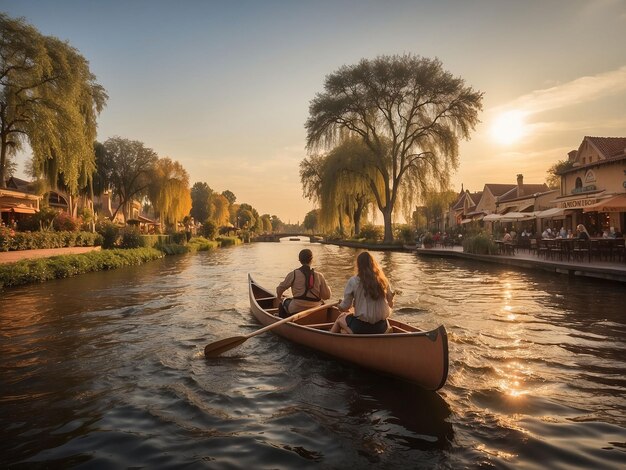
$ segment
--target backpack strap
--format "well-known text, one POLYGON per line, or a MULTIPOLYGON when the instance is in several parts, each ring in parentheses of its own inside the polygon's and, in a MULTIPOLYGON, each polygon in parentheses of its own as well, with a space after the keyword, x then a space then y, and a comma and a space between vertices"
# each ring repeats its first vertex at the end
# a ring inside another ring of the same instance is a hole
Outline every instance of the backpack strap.
MULTIPOLYGON (((302 295, 292 298, 296 299, 312 301, 320 301, 320 298, 311 293, 311 296, 307 295, 314 285, 315 277, 315 273, 313 268, 311 268, 307 265, 304 265, 297 269, 302 272, 305 277, 305 291, 302 295)), ((295 270, 294 272, 294 282, 295 280, 295 270)))

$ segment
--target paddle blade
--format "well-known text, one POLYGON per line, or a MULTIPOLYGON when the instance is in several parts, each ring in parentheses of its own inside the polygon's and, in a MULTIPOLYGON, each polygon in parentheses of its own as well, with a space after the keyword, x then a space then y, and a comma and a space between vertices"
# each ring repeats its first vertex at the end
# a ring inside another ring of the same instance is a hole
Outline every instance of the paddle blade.
POLYGON ((217 357, 222 353, 238 346, 244 342, 248 339, 246 336, 235 336, 216 341, 205 346, 204 353, 206 358, 217 357))

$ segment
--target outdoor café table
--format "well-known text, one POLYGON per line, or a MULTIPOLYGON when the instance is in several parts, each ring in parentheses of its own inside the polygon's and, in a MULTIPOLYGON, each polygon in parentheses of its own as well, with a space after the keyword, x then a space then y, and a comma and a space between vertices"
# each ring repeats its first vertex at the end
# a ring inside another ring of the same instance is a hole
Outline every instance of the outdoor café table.
POLYGON ((502 240, 495 240, 495 242, 498 247, 498 252, 499 254, 510 255, 514 255, 515 253, 515 245, 511 242, 506 242, 502 240))

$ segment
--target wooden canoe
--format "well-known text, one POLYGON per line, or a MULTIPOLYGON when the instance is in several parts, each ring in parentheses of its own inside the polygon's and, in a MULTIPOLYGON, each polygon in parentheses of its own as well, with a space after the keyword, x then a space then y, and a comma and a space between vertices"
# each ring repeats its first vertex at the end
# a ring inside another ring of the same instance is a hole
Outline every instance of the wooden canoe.
MULTIPOLYGON (((431 331, 422 331, 415 327, 391 318, 389 322, 393 329, 393 333, 366 335, 351 335, 328 332, 340 312, 335 306, 317 311, 294 322, 288 322, 273 329, 275 333, 289 340, 345 361, 388 375, 412 382, 428 390, 438 390, 445 384, 448 372, 448 349, 447 334, 443 325, 431 331)), ((281 320, 277 315, 277 298, 273 293, 257 284, 249 273, 249 296, 252 313, 261 324, 266 326, 281 320)))

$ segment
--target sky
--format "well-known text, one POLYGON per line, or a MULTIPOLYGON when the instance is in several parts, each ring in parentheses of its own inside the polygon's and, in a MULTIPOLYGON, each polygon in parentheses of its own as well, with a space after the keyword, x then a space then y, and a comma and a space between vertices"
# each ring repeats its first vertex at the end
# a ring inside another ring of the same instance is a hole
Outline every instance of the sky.
MULTIPOLYGON (((481 191, 486 183, 516 183, 516 174, 524 174, 524 183, 543 183, 549 168, 579 146, 585 136, 626 137, 626 0, 357 0, 265 0, 244 1, 174 0, 0 0, 0 10, 12 17, 22 17, 42 33, 70 42, 89 62, 93 72, 110 97, 98 121, 98 141, 115 136, 141 141, 160 156, 179 161, 189 173, 191 184, 204 181, 215 191, 232 190, 239 203, 249 203, 261 214, 278 215, 284 222, 299 223, 315 205, 303 197, 298 165, 307 156, 305 123, 312 98, 323 90, 324 78, 342 66, 383 55, 409 54, 440 59, 445 69, 484 94, 481 122, 468 140, 460 143, 460 165, 452 179, 453 190, 481 191)), ((24 177, 26 154, 20 156, 18 175, 24 177)))

